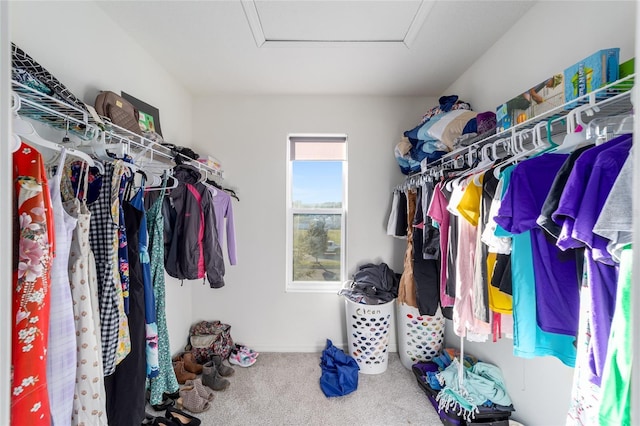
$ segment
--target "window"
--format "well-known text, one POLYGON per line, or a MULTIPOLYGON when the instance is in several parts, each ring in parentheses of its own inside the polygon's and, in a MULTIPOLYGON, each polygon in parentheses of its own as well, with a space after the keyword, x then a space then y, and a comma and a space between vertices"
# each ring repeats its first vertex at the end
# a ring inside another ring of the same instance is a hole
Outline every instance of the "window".
POLYGON ((346 135, 288 135, 287 208, 287 291, 333 292, 340 288, 345 279, 345 226, 347 206, 346 188, 347 182, 346 135))

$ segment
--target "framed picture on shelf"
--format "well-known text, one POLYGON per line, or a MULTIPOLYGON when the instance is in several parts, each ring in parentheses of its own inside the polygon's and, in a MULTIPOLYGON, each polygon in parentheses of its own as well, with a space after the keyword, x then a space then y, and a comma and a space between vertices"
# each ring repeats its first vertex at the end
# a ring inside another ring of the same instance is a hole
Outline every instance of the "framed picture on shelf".
POLYGON ((121 91, 121 96, 132 104, 139 112, 139 124, 142 131, 152 131, 162 136, 158 109, 130 95, 123 91, 121 91))

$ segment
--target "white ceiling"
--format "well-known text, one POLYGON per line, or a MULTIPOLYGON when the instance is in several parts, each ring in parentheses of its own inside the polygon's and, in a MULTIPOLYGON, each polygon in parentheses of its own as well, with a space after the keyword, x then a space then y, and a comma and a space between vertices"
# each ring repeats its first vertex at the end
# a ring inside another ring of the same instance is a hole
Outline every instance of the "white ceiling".
POLYGON ((220 94, 290 94, 438 96, 536 3, 530 0, 469 1, 449 0, 378 0, 324 1, 302 0, 116 1, 96 1, 102 9, 141 45, 188 90, 195 95, 220 94))

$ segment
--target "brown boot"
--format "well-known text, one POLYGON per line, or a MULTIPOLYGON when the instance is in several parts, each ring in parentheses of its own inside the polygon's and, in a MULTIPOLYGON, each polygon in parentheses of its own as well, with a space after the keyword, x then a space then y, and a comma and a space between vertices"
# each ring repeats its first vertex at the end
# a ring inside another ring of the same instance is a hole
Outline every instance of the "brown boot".
POLYGON ((173 364, 174 371, 176 375, 177 380, 179 384, 184 384, 188 380, 193 380, 197 377, 196 374, 186 371, 184 367, 184 361, 174 361, 173 364))
POLYGON ((202 365, 197 363, 193 354, 189 352, 185 352, 182 356, 182 360, 184 361, 184 367, 186 371, 193 373, 197 375, 201 374, 203 369, 202 365))

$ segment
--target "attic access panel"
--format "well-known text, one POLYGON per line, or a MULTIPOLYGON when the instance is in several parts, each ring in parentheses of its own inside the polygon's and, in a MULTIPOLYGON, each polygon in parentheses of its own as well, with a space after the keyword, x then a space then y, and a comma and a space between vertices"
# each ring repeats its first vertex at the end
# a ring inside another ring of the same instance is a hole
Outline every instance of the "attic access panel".
POLYGON ((258 47, 347 44, 348 43, 368 43, 396 45, 409 47, 426 19, 434 3, 432 0, 359 1, 299 1, 241 0, 250 27, 258 47))

